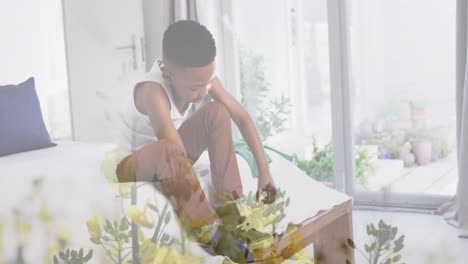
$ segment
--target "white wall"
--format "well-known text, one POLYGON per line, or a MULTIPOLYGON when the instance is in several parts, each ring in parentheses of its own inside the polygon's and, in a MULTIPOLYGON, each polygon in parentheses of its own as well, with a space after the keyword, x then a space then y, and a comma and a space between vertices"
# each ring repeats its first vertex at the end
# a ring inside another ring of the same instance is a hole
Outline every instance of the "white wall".
POLYGON ((116 143, 122 128, 121 111, 126 111, 125 107, 131 100, 133 95, 132 90, 137 75, 145 72, 145 63, 142 52, 143 36, 143 25, 142 2, 137 0, 102 0, 98 1, 90 0, 64 0, 64 12, 66 35, 67 56, 69 73, 74 134, 74 139, 80 141, 104 143, 116 143), (129 46, 135 45, 135 55, 129 46))

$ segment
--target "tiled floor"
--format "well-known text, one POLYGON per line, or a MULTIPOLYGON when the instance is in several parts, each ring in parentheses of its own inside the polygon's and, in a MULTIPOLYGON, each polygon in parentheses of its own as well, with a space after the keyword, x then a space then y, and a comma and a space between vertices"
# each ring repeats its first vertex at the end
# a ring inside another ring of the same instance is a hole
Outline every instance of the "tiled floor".
MULTIPOLYGON (((446 223, 441 216, 426 214, 373 211, 367 211, 355 210, 353 213, 354 239, 358 247, 364 248, 364 244, 368 242, 368 237, 366 231, 366 224, 371 223, 377 224, 380 219, 383 219, 386 223, 399 228, 398 235, 405 235, 405 246, 402 252, 404 262, 408 264, 463 264, 468 263, 468 239, 464 239, 458 238, 458 233, 456 229, 446 223)), ((356 252, 356 263, 361 264, 368 263, 360 254, 356 252)))
POLYGON ((377 192, 385 188, 393 192, 398 193, 424 194, 453 196, 456 191, 457 180, 456 155, 452 154, 446 158, 428 164, 428 165, 409 168, 403 168, 403 161, 399 160, 378 160, 375 162, 377 169, 374 175, 369 176, 365 191, 377 192))

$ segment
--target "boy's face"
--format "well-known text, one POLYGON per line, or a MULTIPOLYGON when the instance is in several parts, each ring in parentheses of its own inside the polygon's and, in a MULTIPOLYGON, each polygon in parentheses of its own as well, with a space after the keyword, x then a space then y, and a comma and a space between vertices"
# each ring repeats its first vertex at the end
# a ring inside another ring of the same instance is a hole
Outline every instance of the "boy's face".
POLYGON ((184 102, 199 102, 208 94, 215 77, 215 62, 201 67, 188 67, 182 68, 173 66, 168 69, 163 70, 163 75, 166 82, 171 85, 171 89, 176 95, 178 99, 184 102))

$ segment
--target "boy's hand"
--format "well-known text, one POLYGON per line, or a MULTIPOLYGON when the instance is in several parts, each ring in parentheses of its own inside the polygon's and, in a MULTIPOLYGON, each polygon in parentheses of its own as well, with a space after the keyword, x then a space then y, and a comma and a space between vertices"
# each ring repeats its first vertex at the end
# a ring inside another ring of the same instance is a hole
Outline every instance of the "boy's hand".
POLYGON ((256 201, 258 202, 261 195, 265 190, 266 193, 266 197, 261 201, 264 203, 269 204, 273 203, 276 199, 277 192, 275 184, 272 178, 270 173, 266 174, 261 174, 259 175, 258 186, 256 194, 256 201))

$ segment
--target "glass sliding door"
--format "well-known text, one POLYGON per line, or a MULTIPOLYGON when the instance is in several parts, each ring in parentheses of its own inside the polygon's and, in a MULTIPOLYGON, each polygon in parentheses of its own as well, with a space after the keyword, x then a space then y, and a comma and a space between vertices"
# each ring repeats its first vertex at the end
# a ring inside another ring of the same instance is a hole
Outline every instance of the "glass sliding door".
POLYGON ((234 58, 226 61, 226 65, 234 64, 235 74, 225 72, 236 80, 235 93, 255 120, 265 144, 294 156, 296 164, 311 177, 352 195, 357 203, 377 205, 433 208, 455 193, 457 168, 455 153, 455 0, 350 0, 307 1, 303 0, 226 1, 221 9, 224 31, 234 43, 234 58))
POLYGON ((237 50, 235 61, 238 66, 237 78, 238 88, 236 95, 254 119, 265 145, 270 146, 294 157, 294 161, 309 176, 330 186, 335 186, 333 163, 333 156, 329 59, 327 0, 314 1, 302 0, 237 0, 228 2, 230 22, 225 33, 233 37, 237 50))
POLYGON ((354 171, 352 191, 359 200, 367 203, 430 205, 434 206, 438 198, 455 195, 457 180, 457 162, 455 148, 455 0, 353 0, 347 1, 345 6, 347 45, 349 86, 349 95, 347 99, 350 104, 352 124, 348 132, 352 138, 354 161, 354 171))

